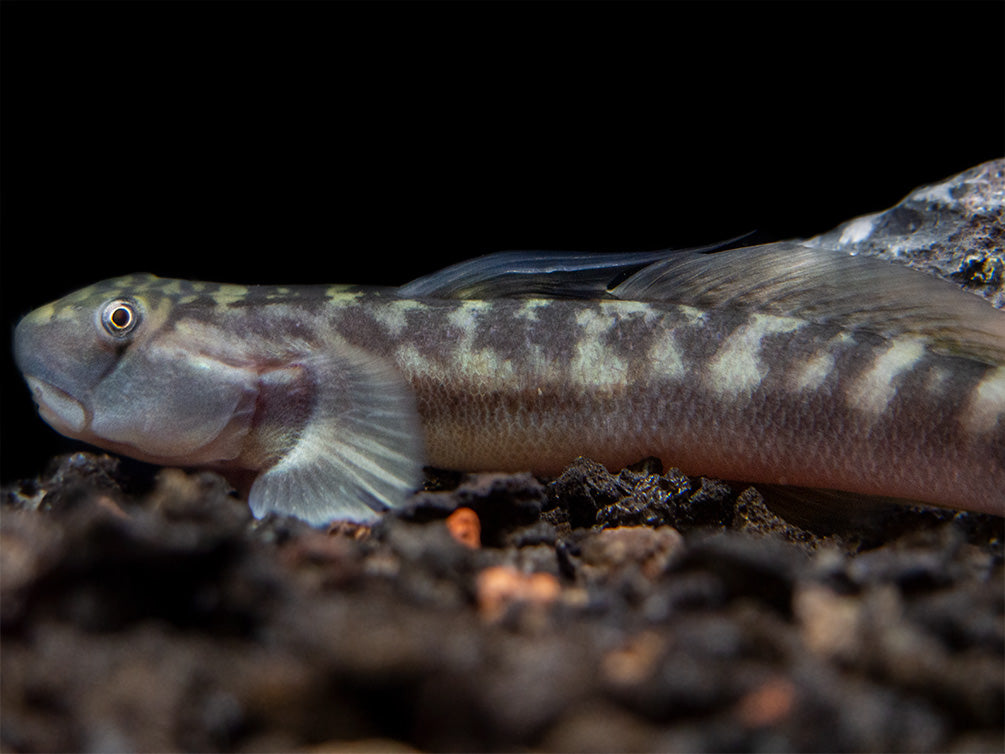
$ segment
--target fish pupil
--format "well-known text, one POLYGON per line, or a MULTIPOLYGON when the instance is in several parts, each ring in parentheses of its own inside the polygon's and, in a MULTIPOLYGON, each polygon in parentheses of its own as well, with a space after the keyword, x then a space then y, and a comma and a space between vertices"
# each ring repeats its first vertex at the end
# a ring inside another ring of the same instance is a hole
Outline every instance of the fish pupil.
POLYGON ((103 326, 108 333, 115 336, 122 336, 128 333, 136 326, 138 313, 135 308, 129 301, 117 300, 107 304, 102 313, 101 320, 103 326))
POLYGON ((128 326, 132 318, 131 312, 125 306, 120 306, 113 311, 110 317, 112 324, 118 328, 122 329, 128 326))

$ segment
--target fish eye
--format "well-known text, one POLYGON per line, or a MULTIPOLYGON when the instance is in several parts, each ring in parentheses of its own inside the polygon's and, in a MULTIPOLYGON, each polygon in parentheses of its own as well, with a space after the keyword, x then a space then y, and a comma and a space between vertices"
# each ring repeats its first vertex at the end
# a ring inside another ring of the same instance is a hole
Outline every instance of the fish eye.
POLYGON ((137 305, 131 301, 123 299, 116 299, 105 304, 101 316, 101 322, 105 330, 111 335, 118 337, 125 336, 135 329, 140 320, 140 315, 137 305))

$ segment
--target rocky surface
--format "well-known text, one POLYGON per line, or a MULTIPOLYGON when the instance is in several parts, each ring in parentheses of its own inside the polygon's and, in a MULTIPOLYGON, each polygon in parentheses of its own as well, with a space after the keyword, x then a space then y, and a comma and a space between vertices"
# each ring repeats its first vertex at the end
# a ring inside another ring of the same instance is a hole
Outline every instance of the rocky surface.
POLYGON ((909 265, 954 281, 989 300, 998 308, 1005 308, 1005 158, 982 164, 937 183, 917 188, 895 206, 885 211, 862 216, 844 223, 831 231, 808 240, 809 245, 877 256, 909 265))
POLYGON ((550 750, 609 751, 1002 751, 1005 726, 1003 519, 915 507, 859 512, 821 526, 792 523, 755 490, 663 471, 651 459, 615 476, 582 458, 555 481, 516 475, 432 474, 410 506, 370 528, 345 525, 321 532, 290 520, 256 520, 216 474, 162 470, 84 453, 58 458, 45 476, 4 489, 0 531, 2 746, 4 751, 550 750))

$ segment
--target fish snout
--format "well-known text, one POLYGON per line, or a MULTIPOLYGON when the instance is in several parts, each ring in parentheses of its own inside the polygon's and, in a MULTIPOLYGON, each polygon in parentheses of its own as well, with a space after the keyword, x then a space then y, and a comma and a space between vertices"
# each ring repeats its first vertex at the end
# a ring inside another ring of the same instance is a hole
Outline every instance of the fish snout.
POLYGON ((40 416, 55 429, 63 434, 74 435, 81 433, 87 427, 87 414, 83 404, 68 393, 42 380, 25 374, 26 381, 33 395, 34 400, 38 407, 40 416))
POLYGON ((31 392, 42 418, 56 430, 70 436, 77 436, 87 428, 88 414, 83 401, 89 390, 90 370, 71 344, 80 343, 83 339, 52 324, 49 318, 41 316, 37 311, 27 315, 17 324, 14 334, 14 359, 31 392))

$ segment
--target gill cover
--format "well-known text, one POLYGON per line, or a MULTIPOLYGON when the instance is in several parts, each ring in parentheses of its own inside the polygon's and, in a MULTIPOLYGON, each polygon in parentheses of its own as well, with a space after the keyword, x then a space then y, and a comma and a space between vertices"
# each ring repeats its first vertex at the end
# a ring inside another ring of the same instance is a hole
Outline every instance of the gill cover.
POLYGON ((253 372, 194 354, 177 353, 154 346, 148 349, 127 349, 111 372, 97 384, 91 395, 91 430, 98 438, 135 447, 145 456, 176 460, 181 463, 194 458, 200 450, 204 451, 197 460, 204 464, 236 458, 250 426, 255 404, 255 376, 253 372))

